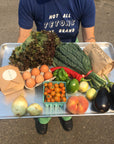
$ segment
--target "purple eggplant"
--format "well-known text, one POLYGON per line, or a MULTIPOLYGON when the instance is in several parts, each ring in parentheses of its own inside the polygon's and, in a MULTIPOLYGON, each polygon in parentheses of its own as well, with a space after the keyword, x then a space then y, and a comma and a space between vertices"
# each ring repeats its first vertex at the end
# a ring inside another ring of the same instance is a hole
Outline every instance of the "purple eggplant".
POLYGON ((100 88, 95 99, 93 101, 92 105, 95 110, 96 111, 102 113, 107 112, 109 109, 111 104, 110 103, 110 97, 109 93, 107 89, 103 87, 104 88, 100 88))
POLYGON ((111 108, 114 109, 114 83, 110 88, 110 96, 111 104, 111 108))
POLYGON ((109 93, 111 106, 111 109, 114 109, 114 82, 111 82, 106 75, 104 75, 108 83, 107 86, 109 89, 109 93))

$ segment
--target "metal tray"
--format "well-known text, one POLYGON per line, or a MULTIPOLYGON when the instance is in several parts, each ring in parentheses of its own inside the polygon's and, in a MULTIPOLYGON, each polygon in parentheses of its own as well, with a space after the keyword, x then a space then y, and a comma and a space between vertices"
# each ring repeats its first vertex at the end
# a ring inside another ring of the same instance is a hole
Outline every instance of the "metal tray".
MULTIPOLYGON (((53 117, 70 116, 85 116, 108 115, 114 115, 114 110, 109 109, 109 111, 105 113, 98 113, 92 110, 91 107, 91 102, 89 102, 89 107, 85 114, 74 114, 76 115, 71 114, 66 111, 66 107, 65 105, 62 107, 54 106, 56 107, 49 106, 51 107, 45 107, 43 103, 43 90, 42 85, 32 90, 29 90, 25 89, 26 99, 28 103, 28 105, 33 104, 31 103, 36 103, 40 104, 43 108, 43 112, 42 114, 38 116, 34 116, 26 115, 21 117, 19 118, 30 118, 43 117, 53 117)), ((0 91, 0 119, 16 119, 20 117, 13 116, 15 115, 11 112, 11 107, 12 101, 7 101, 6 97, 0 91)), ((4 43, 6 44, 2 44, 0 48, 0 67, 7 65, 8 65, 9 61, 10 60, 8 60, 12 52, 15 48, 16 47, 20 45, 20 43, 4 43)), ((97 42, 98 45, 114 60, 114 49, 112 44, 108 42, 97 42)), ((113 69, 110 74, 109 79, 114 82, 114 69, 113 69)), ((79 45, 82 49, 87 45, 90 43, 78 43, 79 45)), ((80 93, 76 93, 75 95, 80 95, 80 93)), ((69 96, 68 94, 67 97, 69 96)))

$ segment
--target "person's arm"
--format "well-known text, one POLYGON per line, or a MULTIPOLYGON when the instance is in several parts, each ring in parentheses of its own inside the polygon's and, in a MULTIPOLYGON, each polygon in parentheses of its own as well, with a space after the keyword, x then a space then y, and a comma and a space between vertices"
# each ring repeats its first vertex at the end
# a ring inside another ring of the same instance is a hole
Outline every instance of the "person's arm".
POLYGON ((86 28, 82 27, 82 32, 83 42, 95 42, 94 28, 94 26, 92 27, 86 28))
MULTIPOLYGON (((84 42, 95 42, 94 28, 95 26, 95 5, 94 0, 85 0, 84 1, 83 5, 84 3, 82 10, 81 22, 82 28, 82 37, 84 42)), ((83 0, 81 1, 82 3, 83 1, 83 0)))
POLYGON ((19 4, 18 13, 18 17, 19 31, 19 36, 17 42, 19 43, 23 43, 30 35, 31 30, 32 32, 33 22, 34 14, 33 16, 34 10, 32 5, 32 1, 30 0, 20 0, 19 4))
POLYGON ((23 43, 30 35, 30 31, 31 33, 32 29, 24 29, 20 27, 19 30, 19 35, 17 43, 23 43))

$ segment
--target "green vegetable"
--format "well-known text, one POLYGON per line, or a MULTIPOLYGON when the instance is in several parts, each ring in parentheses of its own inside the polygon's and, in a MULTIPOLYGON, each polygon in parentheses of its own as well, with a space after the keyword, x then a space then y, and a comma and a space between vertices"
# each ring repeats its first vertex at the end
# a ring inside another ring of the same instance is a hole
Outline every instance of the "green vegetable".
POLYGON ((68 75, 62 67, 60 70, 59 68, 58 75, 58 76, 61 81, 65 81, 68 77, 68 75))
POLYGON ((53 76, 57 76, 58 74, 59 69, 58 69, 53 72, 53 76))
POLYGON ((71 80, 69 77, 66 81, 66 88, 68 86, 71 80))
POLYGON ((100 89, 98 88, 103 87, 106 85, 106 80, 102 78, 92 71, 92 72, 88 74, 92 69, 91 62, 89 58, 79 46, 79 45, 72 43, 62 43, 58 45, 55 51, 55 55, 53 60, 53 64, 55 64, 57 66, 64 66, 69 68, 81 74, 87 75, 86 78, 86 79, 90 79, 90 82, 89 82, 91 86, 92 87, 96 89, 100 89))
POLYGON ((55 53, 55 49, 56 47, 60 42, 60 40, 58 36, 54 33, 47 31, 44 30, 35 32, 32 31, 30 35, 30 36, 26 39, 24 43, 23 43, 19 46, 14 49, 9 59, 9 64, 17 66, 21 71, 27 70, 29 68, 33 68, 39 66, 37 65, 48 64, 46 65, 51 66, 53 62, 53 58, 55 53))
POLYGON ((73 79, 71 80, 67 80, 66 85, 67 93, 73 93, 79 90, 79 83, 77 79, 73 79))
POLYGON ((57 76, 56 75, 55 81, 60 81, 59 77, 57 76))
POLYGON ((66 81, 68 79, 68 75, 66 71, 62 68, 55 70, 53 73, 54 76, 56 76, 55 80, 58 81, 66 81))

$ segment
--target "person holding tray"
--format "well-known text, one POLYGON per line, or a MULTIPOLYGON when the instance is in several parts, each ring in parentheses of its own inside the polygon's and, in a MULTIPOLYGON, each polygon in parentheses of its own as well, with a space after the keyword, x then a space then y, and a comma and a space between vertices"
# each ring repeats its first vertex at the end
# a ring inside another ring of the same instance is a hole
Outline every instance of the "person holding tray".
MULTIPOLYGON (((94 0, 33 0, 20 0, 19 5, 18 13, 19 25, 19 32, 18 43, 22 43, 29 37, 33 27, 33 22, 35 22, 38 31, 44 30, 54 32, 57 34, 62 42, 75 42, 79 32, 79 27, 81 23, 82 29, 82 34, 83 42, 95 42, 94 28, 95 24, 95 5, 94 0)), ((51 117, 47 118, 41 118, 35 119, 36 128, 37 132, 41 134, 45 134, 47 132, 48 124, 49 120, 50 121, 51 117)), ((72 130, 73 126, 73 124, 72 117, 60 117, 60 121, 64 129, 64 130, 68 131, 72 130)))

